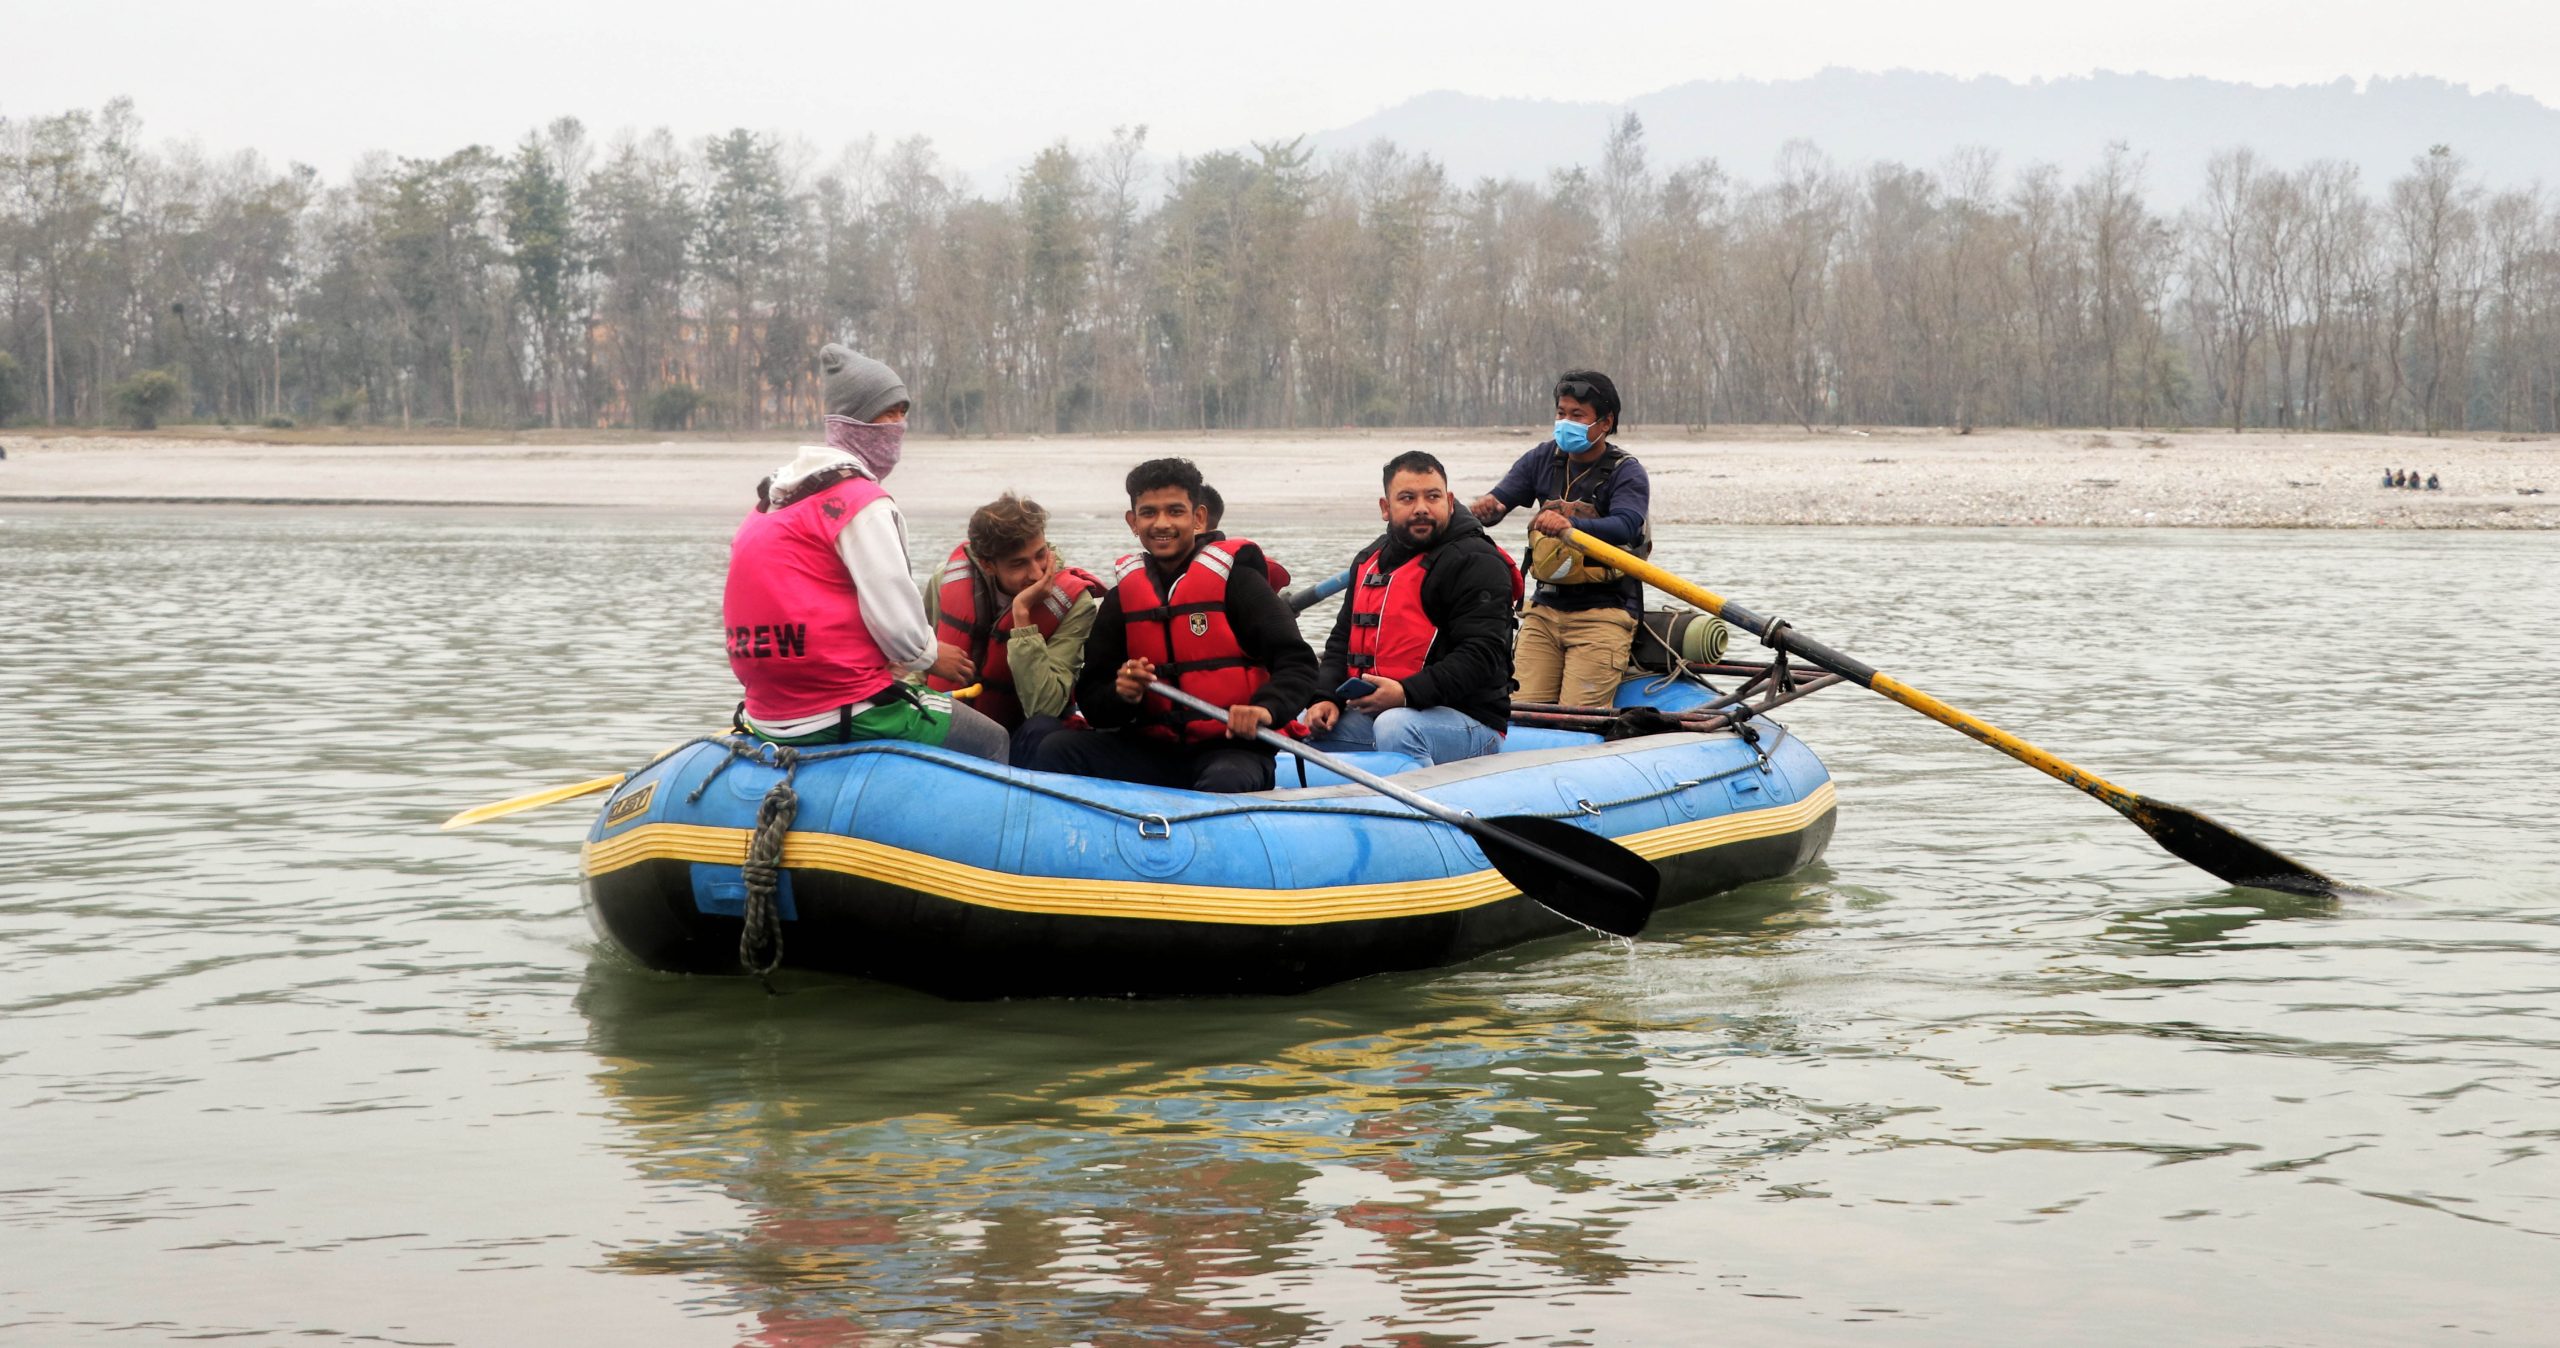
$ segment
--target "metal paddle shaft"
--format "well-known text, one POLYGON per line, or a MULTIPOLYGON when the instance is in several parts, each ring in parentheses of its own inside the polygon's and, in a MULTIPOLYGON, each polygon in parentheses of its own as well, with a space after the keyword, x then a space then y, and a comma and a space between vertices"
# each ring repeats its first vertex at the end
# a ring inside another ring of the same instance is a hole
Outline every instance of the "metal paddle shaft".
MULTIPOLYGON (((2335 896, 2345 888, 2336 881, 2197 812, 2127 790, 1820 643, 1782 624, 1773 645, 1851 680, 1961 732, 2106 803, 2145 831, 2165 850, 2231 884, 2324 898, 2335 896)), ((1565 539, 1598 563, 1620 570, 1768 641, 1770 620, 1575 528, 1565 539)))
MULTIPOLYGON (((1534 816, 1479 818, 1438 802, 1266 728, 1256 732, 1256 740, 1294 755, 1467 833, 1479 843, 1492 865, 1524 895, 1575 923, 1630 938, 1642 931, 1655 905, 1661 878, 1651 863, 1617 842, 1557 820, 1534 816)), ((1151 691, 1197 713, 1225 722, 1229 711, 1160 681, 1149 681, 1151 691)))
POLYGON ((1293 592, 1286 597, 1286 602, 1293 613, 1301 613, 1315 604, 1344 590, 1351 580, 1351 572, 1347 568, 1302 591, 1293 592))

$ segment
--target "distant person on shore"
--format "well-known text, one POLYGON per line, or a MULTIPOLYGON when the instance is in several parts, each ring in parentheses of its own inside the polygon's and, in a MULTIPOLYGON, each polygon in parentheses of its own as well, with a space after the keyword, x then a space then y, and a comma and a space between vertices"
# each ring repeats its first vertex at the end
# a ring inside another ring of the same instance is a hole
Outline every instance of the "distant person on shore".
POLYGON ((1398 753, 1422 766, 1499 752, 1509 725, 1509 691, 1512 674, 1512 609, 1522 590, 1521 572, 1470 512, 1454 509, 1445 467, 1433 455, 1417 449, 1386 463, 1379 507, 1387 531, 1352 558, 1353 582, 1326 643, 1317 674, 1317 700, 1304 715, 1306 726, 1330 747, 1398 753))
POLYGON ((1062 564, 1044 534, 1049 513, 1037 503, 1008 492, 971 514, 963 541, 952 550, 938 575, 933 606, 940 655, 926 685, 948 693, 975 681, 982 689, 970 706, 1011 734, 1010 762, 1026 767, 1039 742, 1065 725, 1105 586, 1091 574, 1062 564))
POLYGON ((2417 470, 2411 469, 2406 472, 2404 484, 2407 489, 2416 490, 2421 488, 2421 479, 2417 470))
POLYGON ((1305 708, 1315 692, 1316 656, 1297 631, 1296 619, 1265 578, 1255 544, 1237 539, 1202 543, 1197 513, 1201 478, 1189 460, 1170 458, 1141 462, 1126 475, 1127 523, 1143 549, 1115 563, 1113 584, 1097 616, 1077 694, 1078 707, 1094 728, 1061 730, 1039 745, 1034 766, 1045 770, 1207 792, 1250 792, 1270 789, 1275 783, 1274 752, 1254 738, 1256 731, 1286 726, 1305 708), (1158 679, 1230 712, 1224 720, 1203 717, 1147 689, 1158 679))
POLYGON ((2424 490, 2435 491, 2441 489, 2438 476, 2430 471, 2425 481, 2424 490))
POLYGON ((2386 469, 2383 475, 2382 485, 2387 488, 2400 486, 2398 471, 2386 469))
MULTIPOLYGON (((1221 495, 1215 487, 1204 482, 1201 488, 1201 499, 1198 515, 1202 531, 1198 540, 1203 544, 1224 541, 1228 538, 1221 526, 1225 506, 1221 495)), ((1265 552, 1262 558, 1262 568, 1275 591, 1284 590, 1291 584, 1290 572, 1265 552)))
POLYGON ((1635 579, 1590 561, 1560 537, 1573 527, 1640 557, 1650 555, 1649 479, 1643 465, 1609 440, 1619 427, 1621 400, 1610 378, 1595 370, 1565 372, 1554 385, 1555 434, 1522 456, 1498 483, 1469 507, 1480 524, 1495 525, 1517 506, 1540 504, 1530 524, 1529 574, 1538 586, 1521 619, 1515 664, 1519 701, 1583 707, 1610 707, 1626 667, 1642 604, 1642 587, 1635 579))
POLYGON ((903 519, 882 483, 900 459, 910 398, 891 367, 835 343, 820 351, 826 444, 806 447, 757 486, 757 505, 735 533, 722 607, 728 657, 745 695, 737 714, 740 730, 781 745, 817 745, 901 739, 1004 762, 1008 739, 1002 726, 938 693, 919 694, 902 676, 929 670, 946 677, 966 670, 939 651, 909 564, 903 519))

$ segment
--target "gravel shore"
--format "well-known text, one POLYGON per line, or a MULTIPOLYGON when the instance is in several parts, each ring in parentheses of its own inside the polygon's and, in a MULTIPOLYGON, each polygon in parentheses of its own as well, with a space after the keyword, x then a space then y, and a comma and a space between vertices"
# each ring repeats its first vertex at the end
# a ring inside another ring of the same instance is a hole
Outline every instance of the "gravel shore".
MULTIPOLYGON (((1724 429, 1695 434, 1637 429, 1625 441, 1651 470, 1658 523, 1997 526, 2551 529, 2560 526, 2560 438, 2117 431, 1997 431, 1724 429), (2380 480, 2394 466, 2440 477, 2441 491, 2387 489, 2380 480)), ((736 515, 751 499, 755 481, 791 454, 792 438, 604 443, 310 444, 172 435, 39 434, 0 432, 0 508, 67 507, 120 503, 241 506, 576 507, 736 515)), ((1461 493, 1478 494, 1531 442, 1531 432, 1430 430, 997 437, 983 440, 917 436, 892 484, 912 515, 953 517, 1009 487, 1034 495, 1063 517, 1117 515, 1120 474, 1141 458, 1184 454, 1256 517, 1329 514, 1374 500, 1375 467, 1403 449, 1428 448, 1448 463, 1461 493)))

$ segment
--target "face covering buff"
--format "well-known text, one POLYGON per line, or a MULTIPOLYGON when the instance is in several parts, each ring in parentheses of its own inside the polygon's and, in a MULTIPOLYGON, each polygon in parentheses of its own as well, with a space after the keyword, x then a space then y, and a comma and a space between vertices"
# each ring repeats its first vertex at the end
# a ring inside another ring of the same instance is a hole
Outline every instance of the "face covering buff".
POLYGON ((826 419, 826 436, 828 445, 855 457, 875 479, 883 482, 898 463, 902 452, 904 423, 869 423, 830 414, 826 419))

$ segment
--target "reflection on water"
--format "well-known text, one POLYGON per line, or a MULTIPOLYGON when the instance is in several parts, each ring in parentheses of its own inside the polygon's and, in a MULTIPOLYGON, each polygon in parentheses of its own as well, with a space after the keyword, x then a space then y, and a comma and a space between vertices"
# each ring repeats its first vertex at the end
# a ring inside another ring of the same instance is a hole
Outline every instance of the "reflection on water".
MULTIPOLYGON (((726 525, 679 519, 185 512, 133 524, 77 512, 0 521, 0 791, 1 1343, 346 1336, 415 1343, 1495 1343, 1836 1342, 1880 1321, 1895 1343, 2537 1341, 2560 1211, 2551 1119, 2560 1100, 2560 863, 2547 812, 2560 757, 2560 548, 2551 539, 2384 535, 1668 530, 1661 560, 2062 754, 2385 893, 2326 904, 2221 886, 2160 853, 2106 809, 1877 698, 1841 689, 1789 710, 1840 783, 1841 827, 1822 866, 1670 915, 1635 948, 1569 939, 1281 1001, 956 1005, 840 979, 754 984, 650 975, 593 948, 575 904, 576 805, 446 835, 432 827, 455 808, 620 768, 720 720, 732 694, 712 640, 726 525), (2385 628, 2375 592, 2427 596, 2385 628)), ((1351 527, 1268 538, 1303 573, 1360 541, 1351 527)), ((1090 520, 1060 526, 1074 561, 1106 562, 1118 540, 1090 520)))
POLYGON ((1232 1342, 1297 1343, 1321 1318, 1327 1283, 1317 1251, 1339 1240, 1358 1246, 1357 1267, 1421 1318, 1451 1302, 1542 1295, 1555 1283, 1606 1285, 1630 1267, 1607 1210, 1627 1195, 1590 1203, 1578 1167, 1638 1154, 1652 1132, 1656 1100, 1641 1052, 1626 1031, 1581 1020, 1516 1025, 1455 1009, 1411 1023, 1411 988, 1324 1006, 1253 1002, 1214 1009, 1092 1005, 908 1017, 859 991, 808 986, 758 1009, 752 1049, 733 1053, 735 999, 600 968, 581 994, 607 1069, 599 1079, 633 1135, 636 1164, 661 1177, 717 1185, 754 1215, 745 1227, 617 1251, 618 1267, 723 1276, 765 1325, 1036 1330, 1069 1323, 1100 1332, 1178 1325, 1232 1342), (954 1032, 997 1046, 935 1070, 954 1032))
MULTIPOLYGON (((1656 1078, 1673 1062, 1801 1050, 1785 1017, 1711 1016, 1677 1037, 1617 1019, 1607 1006, 1505 984, 1556 956, 1552 950, 1508 953, 1474 967, 1478 990, 1420 976, 1389 977, 1291 1000, 957 1006, 890 989, 804 976, 778 998, 747 996, 737 984, 667 978, 599 960, 580 992, 604 1091, 630 1132, 635 1165, 659 1179, 718 1187, 752 1215, 742 1226, 616 1251, 616 1268, 718 1277, 778 1343, 852 1327, 1021 1333, 1027 1343, 1065 1323, 1105 1336, 1173 1327, 1232 1343, 1302 1343, 1331 1323, 1347 1285, 1360 1288, 1372 1320, 1418 1326, 1495 1314, 1507 1303, 1605 1289, 1662 1260, 1621 1240, 1627 1206, 1726 1189, 1758 1163, 1848 1133, 1871 1117, 1756 1092, 1666 1100, 1656 1078), (1667 1129, 1716 1134, 1669 1170, 1645 1164, 1667 1129)), ((1743 957, 1812 914, 1802 885, 1782 881, 1670 936, 1743 957)))

